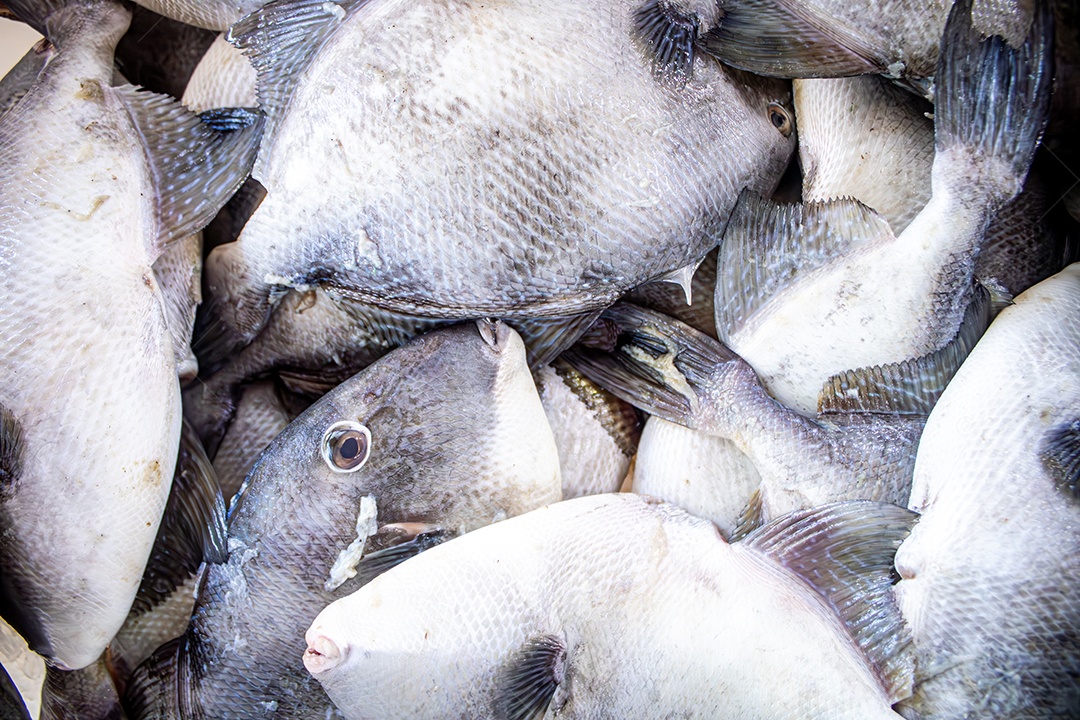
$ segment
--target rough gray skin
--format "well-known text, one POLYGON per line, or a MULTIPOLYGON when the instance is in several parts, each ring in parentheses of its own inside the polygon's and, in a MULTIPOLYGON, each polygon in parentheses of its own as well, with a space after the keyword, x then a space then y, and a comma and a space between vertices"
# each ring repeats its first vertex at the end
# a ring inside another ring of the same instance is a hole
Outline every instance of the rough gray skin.
MULTIPOLYGON (((267 106, 271 118, 254 175, 269 192, 236 243, 216 247, 207 262, 207 280, 222 320, 239 337, 249 341, 264 323, 281 289, 319 284, 395 311, 449 318, 567 316, 602 308, 630 288, 697 261, 716 241, 740 190, 748 185, 768 194, 785 168, 795 142, 772 125, 770 104, 787 101, 789 86, 729 70, 698 52, 688 82, 655 70, 652 54, 633 28, 639 0, 575 3, 532 0, 483 4, 392 1, 320 5, 328 18, 343 17, 280 106, 267 106)), ((241 44, 257 42, 243 35, 250 19, 232 29, 241 44)), ((271 67, 259 81, 282 82, 271 67)))
POLYGON ((901 712, 908 718, 1075 718, 1080 707, 1080 596, 1076 591, 1080 576, 1080 346, 1080 264, 1075 264, 1017 297, 1015 304, 1002 311, 956 374, 929 417, 918 454, 910 504, 922 517, 895 557, 901 579, 895 590, 912 631, 917 664, 915 695, 902 703, 901 712))
MULTIPOLYGON (((230 516, 228 563, 209 566, 189 632, 178 645, 165 645, 137 671, 126 696, 132 718, 254 717, 324 718, 331 709, 329 701, 301 664, 304 631, 324 605, 357 589, 363 574, 328 592, 324 587, 336 558, 355 538, 362 497, 375 497, 379 524, 414 523, 436 526, 453 535, 558 500, 561 495, 557 450, 525 362, 524 347, 519 337, 504 324, 480 321, 432 332, 391 353, 322 398, 297 419, 269 446, 252 470, 230 516), (364 423, 371 433, 370 457, 358 471, 347 474, 332 472, 322 454, 323 435, 331 424, 346 418, 364 423)), ((391 544, 396 536, 387 530, 367 539, 368 553, 391 544)))
POLYGON ((20 299, 0 312, 1 405, 12 413, 7 428, 7 475, 0 498, 1 572, 4 582, 4 612, 20 615, 13 623, 39 651, 66 667, 82 667, 96 659, 124 620, 139 582, 168 493, 180 430, 180 398, 172 346, 163 313, 161 293, 151 271, 157 230, 150 173, 140 135, 112 86, 113 47, 128 25, 129 13, 117 3, 75 3, 48 16, 49 35, 59 50, 20 103, 0 118, 0 285, 3 297, 20 299))
POLYGON ((47 668, 45 681, 42 690, 42 701, 39 720, 127 720, 123 710, 105 658, 104 655, 94 663, 80 670, 66 671, 51 667, 47 668))
MULTIPOLYGON (((210 373, 184 389, 185 416, 196 428, 209 452, 213 455, 235 410, 243 384, 275 372, 290 376, 292 386, 303 388, 316 398, 421 332, 448 323, 400 315, 343 299, 335 292, 314 287, 304 291, 291 291, 281 300, 268 323, 254 340, 234 354, 228 354, 228 347, 217 347, 209 337, 195 338, 210 373), (220 368, 213 365, 213 358, 225 355, 229 358, 220 368)), ((215 327, 207 331, 213 336, 215 327)))

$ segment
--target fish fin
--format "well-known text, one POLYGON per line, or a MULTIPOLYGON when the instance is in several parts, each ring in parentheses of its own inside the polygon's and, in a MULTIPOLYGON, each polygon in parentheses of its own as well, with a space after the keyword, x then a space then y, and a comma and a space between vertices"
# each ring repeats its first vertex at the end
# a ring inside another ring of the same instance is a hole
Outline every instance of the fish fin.
POLYGON ((884 59, 852 29, 828 17, 813 12, 806 3, 789 0, 723 0, 720 24, 703 35, 701 42, 704 50, 728 65, 762 75, 787 78, 818 77, 838 77, 885 72, 889 63, 884 59))
POLYGON ((911 695, 914 661, 909 649, 911 637, 892 592, 894 556, 898 547, 908 535, 917 517, 916 513, 895 505, 865 501, 847 501, 791 513, 773 521, 745 537, 743 544, 767 555, 806 581, 835 609, 854 640, 866 656, 893 702, 911 695))
POLYGON ((0 664, 0 717, 13 720, 31 720, 31 717, 19 690, 4 667, 0 664))
POLYGON ((999 35, 984 39, 973 26, 971 16, 972 0, 958 0, 952 7, 945 29, 936 77, 935 144, 938 158, 947 157, 951 149, 961 149, 957 172, 952 174, 959 191, 966 189, 976 176, 980 183, 995 182, 993 202, 1004 203, 1020 192, 1048 120, 1053 72, 1053 24, 1050 3, 1037 1, 1033 19, 1023 46, 1015 50, 999 35))
POLYGON ((529 640, 515 653, 501 670, 496 684, 495 707, 494 717, 498 720, 537 720, 544 715, 559 685, 565 678, 567 654, 566 646, 562 639, 553 635, 543 635, 529 640))
POLYGON ((227 535, 224 503, 217 477, 197 435, 188 423, 184 421, 177 462, 170 493, 144 574, 130 613, 137 615, 148 612, 196 573, 202 562, 221 563, 227 560, 227 535))
POLYGON ((634 13, 635 31, 651 58, 654 72, 659 76, 670 76, 684 82, 692 76, 694 55, 699 29, 699 19, 695 13, 686 14, 681 13, 664 0, 649 0, 634 13))
POLYGON ((123 706, 130 720, 173 720, 177 718, 203 717, 189 666, 189 635, 185 634, 161 645, 153 654, 137 667, 129 680, 122 699, 123 706))
POLYGON ((839 373, 826 380, 818 398, 818 415, 862 413, 906 415, 928 415, 951 379, 989 325, 991 318, 991 296, 982 285, 976 284, 973 295, 956 336, 948 344, 936 351, 920 357, 886 365, 860 368, 839 373))
POLYGON ((868 207, 852 198, 779 206, 748 190, 744 190, 734 210, 721 244, 718 260, 715 306, 718 337, 726 344, 751 317, 787 287, 865 244, 891 241, 894 235, 886 220, 868 207))
POLYGON ((668 316, 621 301, 600 315, 602 323, 615 338, 614 348, 609 351, 598 350, 580 344, 561 356, 583 375, 621 399, 651 414, 692 429, 697 426, 698 388, 708 381, 717 365, 737 359, 735 354, 710 337, 668 316))
POLYGON ((674 284, 680 287, 683 291, 687 306, 692 305, 693 293, 693 278, 704 257, 681 268, 668 272, 652 281, 653 282, 664 282, 674 284))
POLYGON ((1043 441, 1040 451, 1040 457, 1044 466, 1055 481, 1055 485, 1061 492, 1074 501, 1080 502, 1080 418, 1076 418, 1055 427, 1043 441))
POLYGON ((451 533, 438 527, 426 526, 422 530, 398 524, 391 524, 380 527, 377 535, 400 528, 404 529, 404 540, 388 547, 364 555, 356 566, 360 585, 366 584, 379 575, 426 550, 450 539, 451 533))
POLYGON ((207 111, 203 120, 170 96, 141 91, 129 85, 114 89, 142 137, 157 199, 158 233, 151 246, 152 258, 156 258, 167 243, 194 233, 207 225, 247 177, 257 154, 263 119, 258 112, 240 108, 207 111))
MULTIPOLYGON (((257 74, 257 95, 260 107, 267 114, 266 136, 274 139, 281 113, 288 104, 296 86, 296 79, 306 68, 314 56, 346 17, 349 10, 363 0, 272 0, 232 25, 228 33, 227 40, 242 51, 250 60, 257 74)), ((263 176, 256 165, 256 177, 263 176)))
POLYGON ((577 315, 562 317, 516 318, 504 320, 519 333, 526 347, 529 366, 532 370, 541 365, 549 363, 574 344, 594 323, 601 311, 593 311, 577 315))
POLYGON ((761 489, 757 488, 750 496, 744 508, 737 519, 736 524, 728 540, 731 544, 743 540, 754 531, 765 525, 764 507, 761 489))

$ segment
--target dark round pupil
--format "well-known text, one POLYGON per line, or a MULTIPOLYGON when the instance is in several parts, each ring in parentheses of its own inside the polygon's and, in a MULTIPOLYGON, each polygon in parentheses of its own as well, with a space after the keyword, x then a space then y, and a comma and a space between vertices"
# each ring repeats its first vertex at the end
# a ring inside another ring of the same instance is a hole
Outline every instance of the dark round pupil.
POLYGON ((786 123, 786 119, 783 115, 778 112, 774 111, 771 115, 773 124, 777 128, 781 128, 786 123))
POLYGON ((357 457, 360 451, 359 443, 355 437, 349 437, 342 442, 339 448, 339 453, 344 459, 351 460, 357 457))

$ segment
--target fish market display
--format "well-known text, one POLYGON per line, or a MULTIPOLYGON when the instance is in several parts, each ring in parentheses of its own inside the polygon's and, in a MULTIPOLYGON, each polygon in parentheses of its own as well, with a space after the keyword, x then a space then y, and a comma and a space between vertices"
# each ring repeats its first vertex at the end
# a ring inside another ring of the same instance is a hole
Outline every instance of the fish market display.
POLYGON ((955 337, 977 290, 973 287, 975 256, 992 215, 1020 191, 1046 120, 1050 89, 1052 28, 1049 10, 1042 6, 1031 25, 1025 45, 1015 50, 999 37, 983 39, 972 26, 966 2, 955 4, 944 40, 935 111, 935 154, 930 201, 901 234, 895 235, 883 218, 855 200, 789 206, 775 206, 748 193, 740 200, 721 245, 715 303, 719 338, 752 366, 772 395, 783 404, 810 416, 818 410, 818 395, 829 378, 848 370, 896 364, 935 353, 955 337))
POLYGON ((117 2, 34 3, 10 1, 6 5, 48 30, 57 51, 22 100, 0 118, 0 281, 4 298, 21 298, 0 312, 0 362, 5 379, 0 388, 3 488, 0 498, 0 612, 36 649, 59 667, 80 668, 95 660, 123 622, 139 584, 169 490, 180 432, 180 399, 176 363, 152 264, 168 241, 198 229, 209 220, 247 173, 258 126, 241 117, 242 129, 221 133, 166 97, 111 85, 114 45, 128 25, 129 13, 117 2))
POLYGON ((901 705, 909 718, 965 718, 975 710, 985 717, 1076 717, 1080 704, 1080 600, 1075 591, 1080 569, 1080 264, 1075 264, 1017 297, 1014 305, 1002 311, 947 388, 927 422, 916 465, 911 504, 922 518, 897 555, 896 564, 902 579, 895 590, 912 631, 918 666, 915 694, 901 705))
MULTIPOLYGON (((811 508, 839 500, 865 499, 907 505, 917 444, 923 425, 922 416, 858 414, 821 421, 805 418, 768 396, 751 367, 716 341, 669 317, 622 302, 601 314, 600 323, 612 323, 618 344, 609 353, 592 351, 582 345, 564 356, 581 372, 620 397, 654 415, 732 442, 735 451, 748 457, 761 481, 735 531, 741 532, 797 509, 811 508)), ((669 500, 666 489, 653 486, 650 490, 669 500)), ((730 526, 736 518, 722 518, 721 528, 730 526)), ((710 508, 709 515, 717 515, 720 508, 710 508)))
POLYGON ((869 659, 860 648, 874 646, 876 639, 852 636, 854 626, 890 634, 898 629, 897 609, 887 601, 891 558, 914 516, 896 506, 861 503, 842 504, 787 518, 738 544, 728 546, 709 523, 668 505, 629 494, 593 496, 566 501, 458 538, 406 562, 323 611, 308 630, 304 662, 348 719, 673 717, 806 718, 896 718, 889 701, 908 692, 911 667, 900 642, 869 659), (846 628, 831 602, 852 590, 861 598, 846 607, 846 628), (833 584, 830 592, 806 579, 815 575, 833 584))
POLYGON ((427 333, 391 353, 327 394, 288 426, 259 457, 229 515, 227 562, 208 566, 188 634, 161 648, 137 671, 126 693, 131 718, 261 717, 272 708, 281 717, 324 717, 332 705, 301 665, 304 629, 326 604, 349 593, 379 571, 444 539, 558 500, 562 494, 557 451, 526 362, 524 345, 516 333, 503 323, 484 320, 427 333))
POLYGON ((1077 479, 1080 427, 1080 265, 1080 186, 1080 5, 1066 0, 0 0, 0 50, 20 20, 44 39, 21 39, 0 85, 0 663, 0 718, 172 720, 390 718, 830 718, 1080 720, 1077 479))
POLYGON ((360 301, 402 313, 437 317, 572 318, 598 310, 641 282, 691 269, 716 242, 740 190, 747 186, 769 194, 786 166, 795 142, 786 85, 729 70, 695 48, 683 18, 666 6, 617 0, 589 3, 518 1, 481 4, 453 2, 299 2, 272 3, 232 26, 230 37, 249 54, 259 73, 259 98, 269 118, 254 176, 268 191, 236 242, 218 247, 208 258, 206 273, 218 317, 239 339, 249 342, 266 322, 276 298, 290 288, 321 286, 360 301))

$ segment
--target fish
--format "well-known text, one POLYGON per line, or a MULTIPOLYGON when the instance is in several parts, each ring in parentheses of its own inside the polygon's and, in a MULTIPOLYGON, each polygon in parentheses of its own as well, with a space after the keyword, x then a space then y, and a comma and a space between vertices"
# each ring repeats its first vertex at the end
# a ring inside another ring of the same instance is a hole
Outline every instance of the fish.
MULTIPOLYGON (((749 365, 718 342, 667 316, 620 302, 602 314, 600 321, 613 324, 616 346, 600 352, 580 345, 564 354, 565 360, 600 386, 654 416, 728 440, 737 456, 729 462, 738 468, 746 455, 761 481, 738 517, 720 518, 722 527, 734 526, 735 537, 784 514, 837 501, 861 499, 907 505, 912 473, 925 415, 914 413, 837 413, 811 419, 794 412, 770 397, 749 365)), ((695 499, 700 507, 711 495, 723 500, 722 491, 706 490, 706 495, 695 499)), ((684 480, 673 472, 676 494, 685 493, 684 480)), ((668 500, 668 488, 653 486, 649 490, 668 500)), ((707 515, 716 516, 727 502, 707 508, 707 515)), ((725 450, 709 444, 706 450, 725 450)))
POLYGON ((19 62, 8 71, 0 81, 0 116, 16 104, 27 92, 48 60, 55 53, 55 49, 46 39, 42 38, 31 47, 19 62))
MULTIPOLYGON (((878 213, 898 236, 931 199, 931 174, 934 158, 934 131, 930 105, 877 76, 862 76, 850 78, 793 80, 796 116, 800 131, 799 156, 804 175, 803 200, 807 202, 852 197, 878 213)), ((1070 256, 1068 233, 1054 213, 1055 197, 1050 184, 1049 159, 1039 150, 1020 193, 993 215, 976 253, 974 278, 1006 300, 1061 270, 1070 256)))
POLYGON ((690 286, 689 298, 683 288, 668 282, 655 282, 640 286, 623 296, 623 299, 636 305, 661 312, 678 320, 715 339, 716 335, 714 299, 716 272, 717 251, 714 249, 707 254, 695 271, 690 286))
POLYGON ((137 669, 124 695, 129 718, 262 717, 272 710, 278 718, 326 717, 333 705, 301 665, 304 630, 326 604, 351 592, 379 572, 447 538, 561 499, 558 453, 526 361, 521 337, 502 322, 481 320, 432 331, 391 352, 321 398, 291 423, 261 454, 228 514, 228 561, 208 565, 187 634, 161 647, 137 669))
POLYGON ((995 320, 961 367, 929 416, 916 463, 910 507, 921 514, 920 522, 896 554, 896 568, 901 578, 894 591, 911 629, 917 667, 914 694, 899 706, 906 718, 961 718, 975 715, 1000 718, 1075 717, 1080 705, 1080 599, 1073 590, 1080 575, 1080 312, 1080 264, 1074 264, 1018 296, 995 320))
POLYGON ((139 5, 149 10, 181 23, 208 30, 225 31, 240 18, 265 4, 267 0, 137 0, 139 5))
MULTIPOLYGON (((1052 61, 1052 23, 1048 7, 1041 3, 1025 44, 1016 50, 1000 37, 982 38, 972 26, 968 1, 955 3, 942 43, 941 68, 936 76, 935 143, 931 200, 898 236, 880 215, 853 199, 778 206, 745 192, 721 241, 715 302, 719 340, 753 366, 771 395, 786 406, 813 417, 823 388, 838 374, 850 371, 904 374, 904 362, 915 366, 953 341, 976 294, 975 258, 991 217, 1020 191, 1047 119, 1052 61)), ((908 384, 913 394, 924 381, 916 377, 908 384)))
MULTIPOLYGON (((643 282, 673 276, 680 281, 716 243, 740 190, 747 186, 770 193, 792 154, 795 139, 787 84, 733 71, 695 50, 695 21, 652 2, 613 0, 590 4, 544 3, 532 0, 484 4, 291 0, 270 3, 232 26, 229 39, 246 53, 258 70, 260 104, 270 117, 253 176, 268 192, 235 242, 216 247, 207 259, 206 280, 221 322, 242 343, 252 341, 287 289, 317 286, 396 313, 449 319, 500 317, 509 322, 540 318, 566 324, 571 337, 589 325, 592 314, 643 282)), ((554 343, 544 362, 570 343, 554 343)))
POLYGON ((129 24, 130 13, 117 2, 10 0, 8 8, 44 32, 57 50, 21 101, 0 118, 0 294, 22 299, 0 313, 0 332, 8 340, 0 350, 4 381, 0 386, 0 478, 0 614, 55 668, 76 670, 96 660, 122 624, 138 588, 169 491, 181 426, 179 382, 159 286, 150 267, 166 245, 204 225, 246 175, 254 158, 261 122, 252 112, 224 113, 211 125, 167 97, 111 84, 114 46, 129 24))
POLYGON ((563 499, 617 491, 622 486, 636 452, 642 425, 641 416, 632 406, 591 382, 563 361, 556 359, 552 364, 540 366, 534 373, 534 379, 559 452, 563 499))
POLYGON ((42 693, 40 720, 127 720, 104 656, 85 668, 67 671, 52 667, 47 668, 42 693))
POLYGON ((914 517, 902 507, 869 503, 839 504, 788 517, 739 543, 728 545, 710 523, 666 503, 631 494, 607 494, 564 501, 457 538, 405 562, 322 611, 309 628, 304 663, 348 719, 666 717, 815 718, 899 718, 890 708, 891 695, 904 693, 910 672, 898 612, 887 598, 892 556, 914 517), (858 643, 850 632, 873 616, 877 639, 858 643), (830 598, 848 593, 846 627, 830 598), (862 651, 879 641, 874 661, 862 651))
POLYGON ((31 720, 31 715, 17 687, 4 667, 0 664, 0 719, 5 720, 31 720))
POLYGON ((182 100, 194 113, 221 107, 256 107, 258 103, 255 69, 243 54, 229 43, 225 34, 218 34, 208 47, 193 70, 185 88, 182 100))

